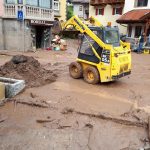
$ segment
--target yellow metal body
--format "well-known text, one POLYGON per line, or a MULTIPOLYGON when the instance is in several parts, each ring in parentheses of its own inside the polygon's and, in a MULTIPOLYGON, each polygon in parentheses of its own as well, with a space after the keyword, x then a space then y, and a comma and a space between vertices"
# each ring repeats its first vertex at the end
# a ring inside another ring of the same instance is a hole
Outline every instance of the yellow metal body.
MULTIPOLYGON (((75 16, 66 22, 64 26, 72 25, 79 31, 84 34, 86 34, 90 37, 104 50, 106 50, 110 52, 110 63, 108 64, 101 61, 102 58, 99 55, 91 44, 92 50, 95 55, 100 61, 100 63, 95 63, 81 59, 77 58, 77 61, 81 63, 84 71, 89 65, 94 66, 95 66, 99 72, 101 82, 107 82, 115 80, 126 75, 130 74, 131 70, 131 54, 130 45, 129 43, 125 43, 121 41, 120 42, 120 46, 118 47, 114 47, 111 45, 106 44, 93 32, 84 24, 82 22, 78 17, 75 16)), ((93 23, 93 25, 97 26, 102 27, 102 24, 92 17, 93 23)))
POLYGON ((144 48, 143 53, 146 54, 150 54, 150 49, 148 48, 144 48))

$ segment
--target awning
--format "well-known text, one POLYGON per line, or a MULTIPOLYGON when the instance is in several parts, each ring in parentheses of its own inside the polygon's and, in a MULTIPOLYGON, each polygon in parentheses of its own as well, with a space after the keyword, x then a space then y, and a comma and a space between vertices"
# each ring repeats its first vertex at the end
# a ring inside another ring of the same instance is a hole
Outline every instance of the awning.
POLYGON ((124 24, 133 23, 139 23, 146 22, 147 19, 150 19, 150 9, 139 9, 137 10, 133 10, 126 13, 121 16, 121 17, 115 22, 124 24))

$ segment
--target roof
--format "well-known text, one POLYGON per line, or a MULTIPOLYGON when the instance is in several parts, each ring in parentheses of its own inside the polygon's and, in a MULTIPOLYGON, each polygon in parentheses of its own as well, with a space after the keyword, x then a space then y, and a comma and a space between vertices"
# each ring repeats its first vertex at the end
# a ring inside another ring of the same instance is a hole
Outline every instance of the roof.
POLYGON ((91 1, 89 0, 72 0, 72 3, 87 3, 87 4, 91 1))
POLYGON ((137 10, 133 10, 126 13, 121 16, 117 21, 117 23, 126 23, 124 24, 133 23, 143 22, 147 21, 145 20, 149 18, 150 20, 150 9, 139 9, 137 10))

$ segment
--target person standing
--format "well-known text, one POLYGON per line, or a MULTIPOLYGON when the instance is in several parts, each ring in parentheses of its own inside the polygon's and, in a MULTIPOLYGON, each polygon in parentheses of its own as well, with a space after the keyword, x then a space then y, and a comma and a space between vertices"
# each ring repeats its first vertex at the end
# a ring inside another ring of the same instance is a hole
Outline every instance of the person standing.
POLYGON ((148 41, 148 46, 150 46, 150 34, 149 32, 148 41))
POLYGON ((144 38, 145 34, 146 33, 142 33, 140 37, 139 38, 139 46, 137 50, 137 53, 141 53, 142 51, 142 49, 144 45, 144 40, 145 36, 144 38))

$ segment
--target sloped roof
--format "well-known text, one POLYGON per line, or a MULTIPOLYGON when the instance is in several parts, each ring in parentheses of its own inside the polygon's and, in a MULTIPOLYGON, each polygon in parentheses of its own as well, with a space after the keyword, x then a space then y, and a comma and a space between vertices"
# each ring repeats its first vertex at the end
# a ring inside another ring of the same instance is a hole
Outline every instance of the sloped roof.
POLYGON ((72 0, 72 3, 89 3, 91 1, 89 0, 72 0))
POLYGON ((117 23, 126 23, 124 24, 128 23, 131 23, 144 22, 147 20, 144 20, 149 18, 150 20, 150 9, 139 9, 137 10, 133 10, 126 13, 121 16, 117 21, 117 23))

